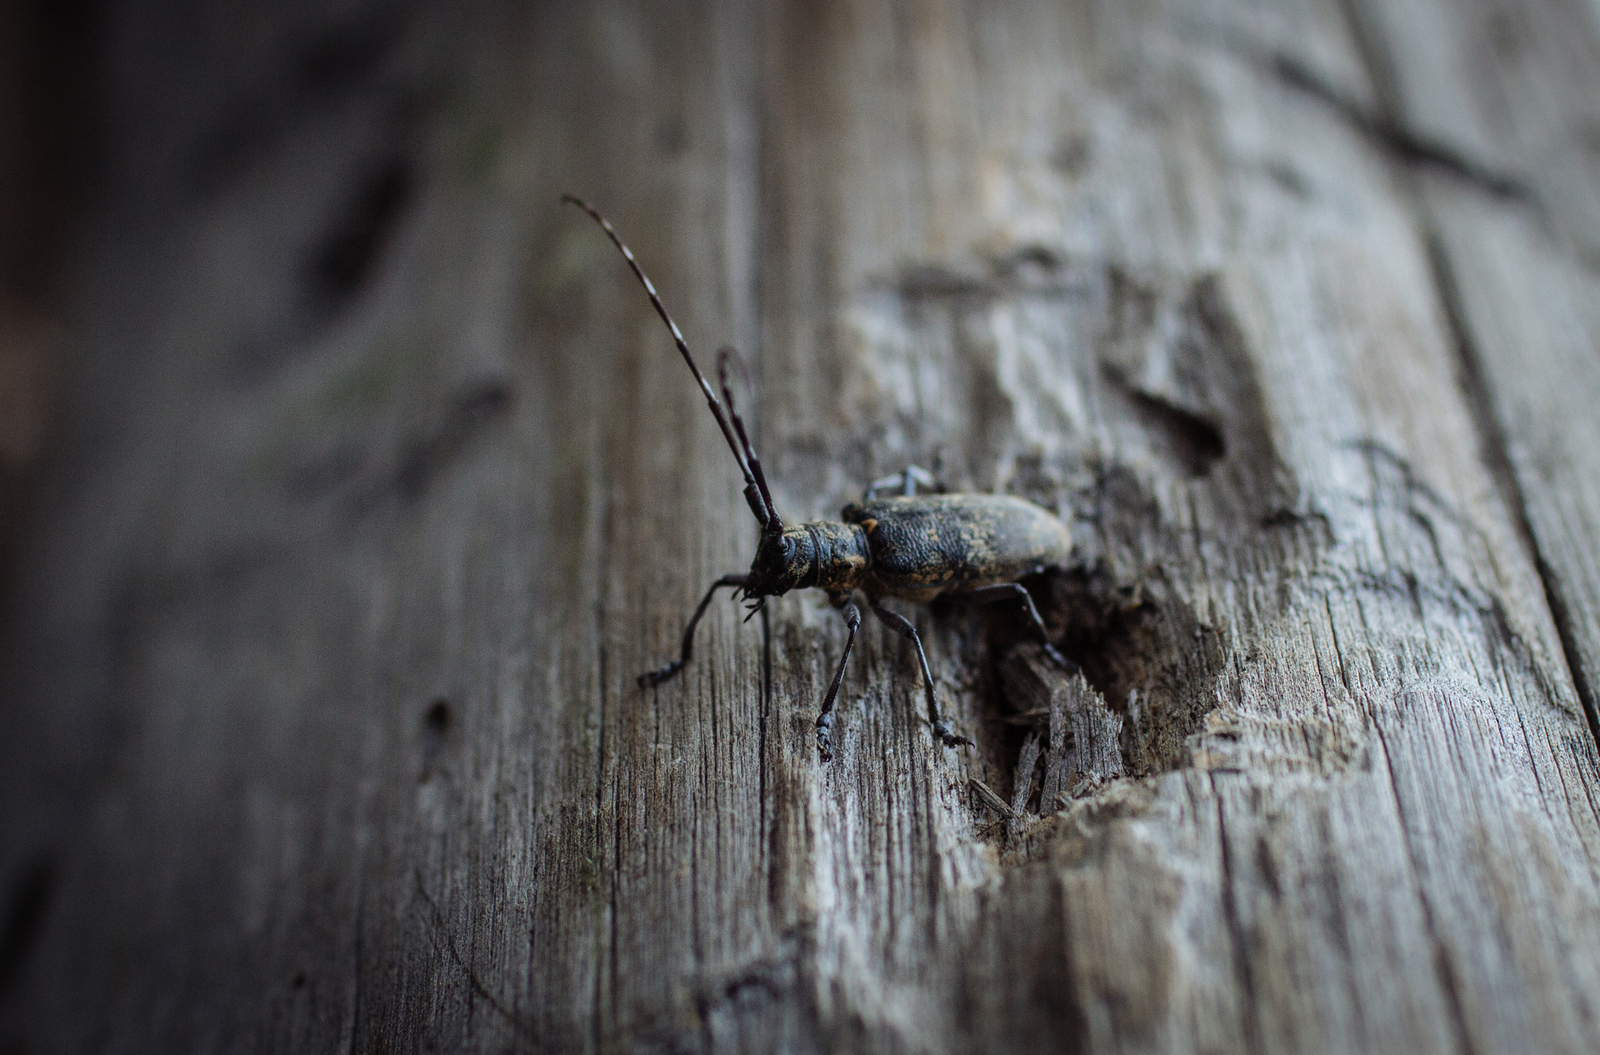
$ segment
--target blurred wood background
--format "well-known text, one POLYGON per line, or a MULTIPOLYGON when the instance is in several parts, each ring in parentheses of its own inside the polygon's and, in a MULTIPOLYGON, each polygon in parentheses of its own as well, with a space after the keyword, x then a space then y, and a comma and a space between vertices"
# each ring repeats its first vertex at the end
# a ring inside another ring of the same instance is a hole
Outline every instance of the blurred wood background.
POLYGON ((1135 0, 519 5, 365 2, 233 5, 125 0, 92 8, 96 191, 47 295, 19 294, 59 343, 64 391, 49 447, 26 448, 34 501, 11 509, 0 727, 0 1045, 3 1051, 767 1051, 1576 1052, 1600 1050, 1600 122, 1600 7, 1584 0, 1135 0), (902 606, 924 633, 941 693, 975 750, 937 748, 920 718, 915 657, 880 625, 865 625, 842 695, 837 760, 818 763, 810 726, 845 633, 821 598, 792 594, 747 625, 726 598, 712 608, 685 676, 648 692, 633 677, 666 659, 705 584, 748 565, 755 537, 730 456, 659 324, 613 250, 561 192, 594 199, 631 243, 706 364, 729 341, 753 364, 755 437, 787 518, 829 517, 868 480, 916 462, 960 489, 1017 493, 1059 511, 1074 529, 1081 562, 1029 584, 1083 681, 1041 667, 1010 612, 902 606))

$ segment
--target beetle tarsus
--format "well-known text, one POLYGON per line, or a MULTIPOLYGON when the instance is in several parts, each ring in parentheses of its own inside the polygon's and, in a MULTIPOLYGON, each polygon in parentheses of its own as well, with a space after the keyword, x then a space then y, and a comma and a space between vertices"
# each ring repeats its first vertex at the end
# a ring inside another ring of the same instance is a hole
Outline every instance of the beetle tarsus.
POLYGON ((933 733, 945 747, 975 746, 974 741, 954 732, 953 728, 944 719, 933 723, 933 733))
POLYGON ((654 687, 670 679, 680 672, 687 665, 683 660, 677 660, 660 668, 640 674, 637 679, 638 685, 642 688, 654 687))
POLYGON ((824 763, 831 762, 833 758, 833 753, 831 737, 831 725, 833 716, 831 712, 825 712, 816 719, 816 738, 820 761, 824 763))

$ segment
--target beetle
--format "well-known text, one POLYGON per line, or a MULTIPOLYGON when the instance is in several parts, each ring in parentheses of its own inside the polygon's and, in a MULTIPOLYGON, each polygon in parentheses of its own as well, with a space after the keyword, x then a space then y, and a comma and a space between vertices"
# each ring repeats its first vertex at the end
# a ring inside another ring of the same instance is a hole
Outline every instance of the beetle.
POLYGON ((815 723, 818 753, 823 762, 832 761, 834 705, 862 616, 852 597, 861 592, 874 615, 915 646, 922 674, 928 721, 938 741, 949 748, 973 744, 942 717, 921 637, 909 619, 881 605, 886 596, 922 604, 948 593, 979 601, 1016 600, 1047 656, 1068 673, 1079 669, 1052 645, 1031 596, 1018 579, 1066 564, 1072 549, 1070 530, 1061 519, 1033 503, 1011 496, 971 494, 916 494, 917 483, 932 483, 926 472, 914 468, 870 486, 861 502, 844 506, 840 520, 788 525, 781 519, 728 383, 728 365, 743 366, 733 348, 720 349, 718 360, 720 403, 646 273, 607 219, 590 203, 567 193, 562 200, 583 210, 601 226, 639 280, 698 384, 743 474, 745 498, 761 529, 757 552, 748 573, 724 575, 712 584, 687 622, 678 659, 638 677, 640 687, 657 686, 677 675, 691 661, 695 629, 719 588, 735 589, 747 603, 751 618, 769 599, 796 589, 821 588, 841 614, 849 631, 845 647, 815 723), (899 479, 903 494, 879 498, 876 491, 899 479))

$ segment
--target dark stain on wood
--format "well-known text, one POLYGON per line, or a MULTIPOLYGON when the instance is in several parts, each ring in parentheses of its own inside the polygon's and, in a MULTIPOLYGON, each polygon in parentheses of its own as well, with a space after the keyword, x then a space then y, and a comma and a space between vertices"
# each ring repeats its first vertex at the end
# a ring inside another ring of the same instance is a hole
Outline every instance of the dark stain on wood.
POLYGON ((24 870, 11 889, 0 922, 0 1002, 8 996, 43 928, 56 880, 56 864, 53 856, 47 854, 37 858, 24 870))
POLYGON ((1270 57, 1268 68, 1278 81, 1327 105, 1354 129, 1396 159, 1407 164, 1429 167, 1465 181, 1494 197, 1527 204, 1538 204, 1534 189, 1521 175, 1499 170, 1470 156, 1454 145, 1436 140, 1407 127, 1388 115, 1365 107, 1316 73, 1311 67, 1294 56, 1280 53, 1270 57))
POLYGON ((352 512, 361 515, 388 500, 397 500, 404 506, 419 500, 445 468, 463 456, 473 441, 511 409, 514 389, 502 379, 490 379, 467 385, 437 417, 420 428, 402 446, 389 471, 375 471, 353 494, 352 512))
POLYGON ((416 172, 412 161, 402 154, 381 160, 360 178, 355 188, 314 249, 306 269, 307 290, 314 301, 328 311, 336 310, 356 295, 365 284, 392 239, 407 206, 416 192, 416 172))
POLYGON ((242 86, 203 132, 198 134, 188 152, 187 175, 191 191, 202 200, 214 197, 242 181, 251 171, 264 165, 307 122, 381 81, 381 71, 408 27, 403 5, 370 2, 361 13, 334 18, 331 24, 285 34, 270 83, 242 86))

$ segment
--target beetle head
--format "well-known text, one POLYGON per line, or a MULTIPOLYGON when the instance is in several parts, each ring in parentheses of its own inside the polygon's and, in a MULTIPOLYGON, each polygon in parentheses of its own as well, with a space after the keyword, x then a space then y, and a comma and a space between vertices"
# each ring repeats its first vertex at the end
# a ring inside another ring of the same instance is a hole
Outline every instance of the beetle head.
POLYGON ((810 532, 803 526, 792 526, 775 533, 764 532, 749 574, 745 591, 745 597, 755 600, 769 596, 780 596, 793 589, 805 587, 814 576, 816 562, 815 543, 810 532))

